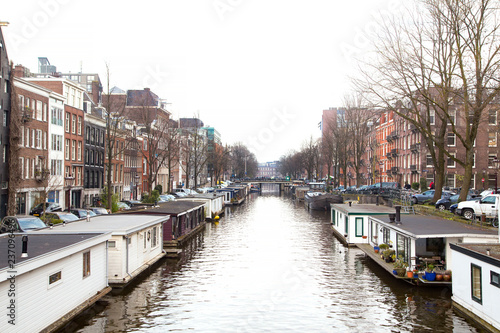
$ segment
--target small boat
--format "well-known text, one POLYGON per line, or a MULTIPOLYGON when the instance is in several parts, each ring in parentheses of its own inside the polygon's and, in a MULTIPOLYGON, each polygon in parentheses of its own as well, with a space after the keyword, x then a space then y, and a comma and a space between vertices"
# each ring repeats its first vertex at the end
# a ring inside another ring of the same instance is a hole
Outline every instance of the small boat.
POLYGON ((330 203, 343 203, 343 199, 341 195, 337 194, 333 194, 325 192, 310 191, 305 194, 304 199, 305 204, 308 209, 317 210, 326 210, 330 209, 330 203))
POLYGON ((250 192, 260 192, 260 188, 256 185, 252 185, 250 189, 250 192))

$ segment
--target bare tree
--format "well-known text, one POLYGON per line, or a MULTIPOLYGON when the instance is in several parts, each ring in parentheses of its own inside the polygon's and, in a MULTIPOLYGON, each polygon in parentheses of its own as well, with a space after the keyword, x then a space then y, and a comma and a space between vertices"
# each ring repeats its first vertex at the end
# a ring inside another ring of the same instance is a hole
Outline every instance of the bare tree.
POLYGON ((307 173, 308 179, 311 180, 315 179, 317 175, 316 174, 318 164, 319 150, 318 146, 311 136, 307 141, 304 142, 301 150, 303 158, 304 167, 307 173))
POLYGON ((243 178, 247 176, 252 177, 257 173, 257 161, 254 154, 250 152, 248 148, 244 144, 240 143, 236 143, 231 147, 232 173, 234 175, 238 178, 243 178))

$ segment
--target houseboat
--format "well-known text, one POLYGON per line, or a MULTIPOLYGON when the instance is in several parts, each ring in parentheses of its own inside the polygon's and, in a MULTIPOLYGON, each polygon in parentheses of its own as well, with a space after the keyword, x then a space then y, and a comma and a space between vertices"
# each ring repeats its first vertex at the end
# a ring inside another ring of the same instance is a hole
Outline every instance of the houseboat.
MULTIPOLYGON (((462 244, 475 243, 498 243, 497 231, 469 225, 462 223, 433 216, 415 215, 411 214, 405 215, 400 214, 400 207, 396 206, 396 215, 368 216, 368 229, 367 234, 368 244, 358 244, 357 246, 373 258, 374 248, 386 244, 394 250, 394 256, 408 265, 408 270, 422 271, 431 269, 437 271, 444 272, 452 267, 454 259, 450 248, 450 244, 458 243, 462 244)), ((433 281, 433 274, 426 274, 425 278, 420 274, 417 279, 409 281, 416 284, 437 285, 451 285, 450 281, 433 281)))
POLYGON ((122 214, 102 215, 93 217, 88 220, 79 220, 74 222, 56 225, 50 230, 43 229, 44 232, 60 233, 64 233, 111 232, 111 237, 108 243, 108 277, 109 285, 114 288, 120 289, 125 287, 135 278, 148 269, 160 259, 165 256, 162 240, 163 236, 163 226, 171 218, 167 215, 160 216, 154 215, 136 215, 141 211, 137 211, 132 214, 122 214))
POLYGON ((189 197, 180 198, 175 201, 182 201, 201 202, 205 203, 204 210, 205 208, 205 219, 209 221, 213 220, 217 216, 222 216, 224 212, 224 203, 225 195, 221 193, 212 192, 212 193, 201 194, 197 194, 189 197))
POLYGON ((205 219, 206 215, 205 208, 205 202, 176 200, 159 204, 159 207, 145 210, 133 213, 138 213, 148 215, 158 215, 167 217, 163 224, 163 245, 166 251, 169 256, 175 256, 180 252, 176 250, 181 248, 185 242, 205 228, 205 219))
POLYGON ((0 236, 0 247, 5 255, 0 258, 0 306, 4 312, 3 318, 0 322, 0 332, 51 332, 63 327, 77 315, 91 306, 110 291, 107 278, 107 242, 111 236, 110 232, 67 233, 63 234, 36 232, 38 233, 8 235, 4 234, 0 236), (8 256, 7 249, 12 250, 13 257, 8 256))
POLYGON ((343 198, 341 195, 318 191, 308 191, 304 196, 304 201, 305 205, 308 209, 315 210, 328 210, 331 204, 336 203, 343 203, 343 198))
POLYGON ((452 271, 453 278, 452 283, 453 294, 452 299, 453 308, 459 312, 472 319, 491 332, 499 332, 500 330, 500 258, 500 244, 461 244, 451 244, 451 249, 453 258, 452 271))
POLYGON ((331 214, 331 221, 334 234, 345 246, 356 246, 356 244, 369 244, 368 233, 368 216, 386 216, 389 214, 395 214, 396 212, 395 208, 380 205, 362 204, 358 204, 349 202, 344 204, 330 204, 331 214))

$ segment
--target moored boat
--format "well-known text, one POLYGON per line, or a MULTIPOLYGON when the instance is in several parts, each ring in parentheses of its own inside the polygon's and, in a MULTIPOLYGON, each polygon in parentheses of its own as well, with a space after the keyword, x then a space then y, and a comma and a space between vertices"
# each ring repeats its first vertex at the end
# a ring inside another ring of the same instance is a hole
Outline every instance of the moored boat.
POLYGON ((310 191, 305 194, 304 199, 305 204, 308 209, 317 210, 325 210, 330 209, 330 203, 343 203, 343 199, 341 195, 324 192, 316 192, 310 191))

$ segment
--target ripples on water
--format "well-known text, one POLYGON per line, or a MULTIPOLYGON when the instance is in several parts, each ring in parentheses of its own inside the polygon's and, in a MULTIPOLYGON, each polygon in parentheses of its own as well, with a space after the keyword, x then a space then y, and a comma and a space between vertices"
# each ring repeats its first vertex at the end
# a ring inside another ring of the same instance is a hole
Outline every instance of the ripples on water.
POLYGON ((344 247, 332 236, 328 212, 308 212, 301 203, 296 203, 287 197, 254 194, 241 207, 227 208, 227 212, 218 225, 208 224, 206 230, 185 249, 184 256, 180 261, 168 261, 129 291, 119 296, 107 296, 109 306, 89 321, 79 332, 155 332, 178 331, 220 332, 400 332, 469 332, 477 330, 451 310, 450 289, 432 289, 416 288, 395 280, 364 256, 360 250, 344 247))

